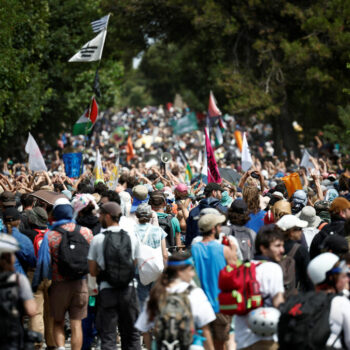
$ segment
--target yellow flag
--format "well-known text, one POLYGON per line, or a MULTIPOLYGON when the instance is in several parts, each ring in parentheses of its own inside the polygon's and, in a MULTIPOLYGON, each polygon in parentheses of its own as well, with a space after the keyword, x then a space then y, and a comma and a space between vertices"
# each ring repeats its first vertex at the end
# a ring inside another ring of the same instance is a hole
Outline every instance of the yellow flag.
POLYGON ((104 181, 104 175, 102 165, 101 156, 99 150, 97 150, 95 166, 94 167, 93 172, 95 183, 98 182, 104 181))

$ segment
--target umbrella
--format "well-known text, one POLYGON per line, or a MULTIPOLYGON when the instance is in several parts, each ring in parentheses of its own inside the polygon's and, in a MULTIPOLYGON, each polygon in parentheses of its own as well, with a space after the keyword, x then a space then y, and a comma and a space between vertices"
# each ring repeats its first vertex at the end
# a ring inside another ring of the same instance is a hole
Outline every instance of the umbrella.
POLYGON ((219 170, 221 177, 228 181, 232 183, 236 183, 240 180, 241 176, 238 172, 230 168, 219 168, 219 170))
POLYGON ((60 198, 67 198, 64 194, 46 190, 39 190, 37 191, 30 194, 30 195, 43 201, 51 205, 54 205, 55 201, 60 198))

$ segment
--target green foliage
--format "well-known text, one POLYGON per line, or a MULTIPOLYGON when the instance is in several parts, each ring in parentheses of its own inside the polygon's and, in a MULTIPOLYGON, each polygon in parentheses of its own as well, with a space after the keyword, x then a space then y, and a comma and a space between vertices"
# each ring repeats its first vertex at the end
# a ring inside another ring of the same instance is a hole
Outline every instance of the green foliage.
POLYGON ((328 138, 333 143, 339 144, 340 148, 340 151, 346 154, 350 152, 350 105, 348 105, 344 108, 342 107, 338 107, 338 113, 341 125, 329 124, 324 125, 324 136, 328 138))

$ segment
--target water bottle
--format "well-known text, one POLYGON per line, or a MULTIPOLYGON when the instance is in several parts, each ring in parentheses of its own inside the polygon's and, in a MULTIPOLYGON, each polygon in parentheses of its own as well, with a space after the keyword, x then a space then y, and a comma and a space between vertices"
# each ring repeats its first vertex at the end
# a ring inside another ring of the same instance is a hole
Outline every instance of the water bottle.
POLYGON ((200 330, 195 334, 194 335, 194 339, 192 344, 189 348, 189 350, 204 350, 203 342, 207 339, 206 338, 202 336, 202 330, 200 330))

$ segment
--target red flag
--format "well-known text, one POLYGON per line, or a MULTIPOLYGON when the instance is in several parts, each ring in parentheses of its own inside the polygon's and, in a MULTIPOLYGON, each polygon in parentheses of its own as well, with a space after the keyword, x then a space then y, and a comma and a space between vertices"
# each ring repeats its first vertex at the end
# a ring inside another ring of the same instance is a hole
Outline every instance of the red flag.
POLYGON ((95 99, 95 97, 93 97, 92 100, 91 105, 89 109, 87 117, 90 119, 93 124, 95 123, 98 115, 98 107, 97 103, 95 99))
POLYGON ((217 107, 214 95, 213 95, 212 91, 210 91, 209 102, 208 109, 208 113, 210 117, 214 117, 219 116, 222 114, 218 107, 217 107))
POLYGON ((205 127, 205 134, 206 152, 207 156, 208 174, 208 183, 210 182, 221 183, 222 181, 218 168, 213 150, 208 136, 207 130, 205 127))
POLYGON ((136 157, 135 156, 134 150, 131 137, 129 134, 127 141, 126 154, 127 152, 127 159, 126 159, 128 163, 132 158, 136 157))

